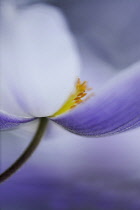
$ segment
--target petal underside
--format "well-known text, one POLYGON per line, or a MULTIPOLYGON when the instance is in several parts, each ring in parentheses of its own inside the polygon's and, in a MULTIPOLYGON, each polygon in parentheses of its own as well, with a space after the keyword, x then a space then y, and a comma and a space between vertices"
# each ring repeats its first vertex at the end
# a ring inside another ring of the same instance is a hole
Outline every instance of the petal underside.
POLYGON ((0 113, 0 130, 3 130, 10 129, 14 128, 23 123, 26 123, 34 120, 36 118, 26 118, 18 117, 18 118, 14 116, 10 116, 6 114, 2 113, 0 113))
POLYGON ((124 70, 124 72, 118 75, 106 84, 99 92, 97 95, 85 103, 81 104, 78 108, 76 108, 68 113, 51 119, 73 133, 85 136, 94 136, 96 137, 101 136, 110 135, 126 131, 140 126, 140 65, 139 63, 132 66, 131 68, 124 70))

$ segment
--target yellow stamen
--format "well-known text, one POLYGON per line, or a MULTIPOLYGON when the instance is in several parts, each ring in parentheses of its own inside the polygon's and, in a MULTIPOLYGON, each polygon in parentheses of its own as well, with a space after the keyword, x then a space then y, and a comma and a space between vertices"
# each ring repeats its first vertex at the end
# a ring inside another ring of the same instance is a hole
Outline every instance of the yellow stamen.
POLYGON ((78 105, 74 105, 69 108, 72 109, 76 107, 78 105))
POLYGON ((78 100, 82 97, 77 97, 75 98, 74 99, 74 100, 78 100))
POLYGON ((82 98, 87 95, 87 93, 83 93, 81 96, 81 98, 82 98))
POLYGON ((80 96, 83 95, 83 91, 82 93, 80 93, 76 96, 80 96))
POLYGON ((89 88, 87 84, 87 81, 81 82, 79 78, 78 78, 76 83, 74 92, 70 95, 68 99, 62 107, 55 113, 51 116, 49 117, 55 117, 62 114, 67 112, 75 108, 80 104, 83 102, 87 101, 90 97, 94 95, 93 93, 88 95, 88 91, 92 90, 92 88, 89 88))

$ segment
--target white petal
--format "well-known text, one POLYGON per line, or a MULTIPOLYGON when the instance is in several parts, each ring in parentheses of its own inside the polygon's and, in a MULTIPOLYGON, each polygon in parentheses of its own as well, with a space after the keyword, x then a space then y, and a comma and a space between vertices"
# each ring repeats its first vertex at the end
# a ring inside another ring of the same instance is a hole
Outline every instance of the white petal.
POLYGON ((61 107, 73 89, 76 80, 79 73, 80 65, 79 58, 75 44, 70 32, 67 26, 63 16, 59 10, 51 6, 35 5, 23 10, 18 11, 14 18, 12 18, 12 25, 6 20, 2 26, 3 28, 0 39, 1 45, 0 53, 1 79, 1 93, 0 97, 1 99, 0 109, 4 112, 6 112, 12 115, 29 117, 32 116, 46 116, 51 115, 61 107))

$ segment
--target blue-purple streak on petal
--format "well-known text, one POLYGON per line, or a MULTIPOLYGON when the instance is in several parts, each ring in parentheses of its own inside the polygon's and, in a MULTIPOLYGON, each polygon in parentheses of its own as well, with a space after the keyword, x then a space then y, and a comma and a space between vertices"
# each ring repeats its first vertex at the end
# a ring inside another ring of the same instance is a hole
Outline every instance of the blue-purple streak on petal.
POLYGON ((26 118, 18 117, 20 118, 14 117, 12 115, 12 117, 2 113, 0 113, 0 130, 2 130, 14 128, 19 125, 23 123, 26 123, 34 120, 36 118, 26 118))
POLYGON ((105 172, 97 172, 93 174, 90 171, 90 176, 86 173, 84 179, 80 173, 78 178, 71 178, 69 181, 65 180, 61 180, 57 178, 52 178, 43 176, 43 174, 39 174, 40 170, 32 168, 28 170, 26 168, 26 174, 23 170, 21 176, 16 174, 9 182, 5 182, 1 187, 2 193, 0 197, 1 209, 19 210, 22 205, 22 209, 30 210, 34 209, 49 210, 71 210, 69 209, 82 210, 84 209, 89 210, 120 210, 118 209, 136 210, 140 209, 139 194, 139 180, 128 177, 130 176, 124 177, 119 175, 119 173, 110 174, 105 172), (31 169, 34 175, 31 174, 31 169))
POLYGON ((72 111, 67 114, 54 118, 52 120, 66 128, 68 130, 74 133, 85 136, 95 136, 95 137, 114 134, 138 127, 140 124, 140 68, 136 67, 126 71, 109 82, 100 93, 97 93, 97 95, 85 103, 81 104, 79 107, 72 111))

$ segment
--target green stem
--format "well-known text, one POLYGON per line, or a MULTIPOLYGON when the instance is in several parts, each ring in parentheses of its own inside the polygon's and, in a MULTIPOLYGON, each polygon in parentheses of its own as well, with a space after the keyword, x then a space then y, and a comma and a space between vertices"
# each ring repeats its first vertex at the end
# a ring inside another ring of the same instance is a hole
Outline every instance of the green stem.
POLYGON ((27 148, 23 153, 15 162, 16 163, 12 163, 14 164, 12 165, 5 171, 1 174, 0 175, 0 183, 1 183, 7 179, 17 171, 28 159, 33 153, 37 147, 40 142, 45 130, 46 130, 46 126, 48 122, 48 119, 46 118, 40 118, 40 122, 37 130, 31 142, 27 148))

